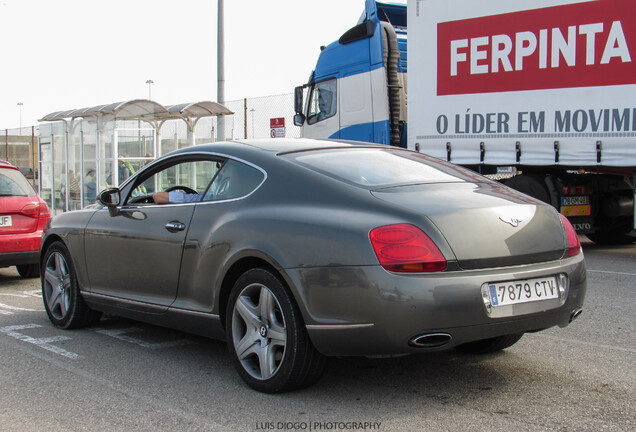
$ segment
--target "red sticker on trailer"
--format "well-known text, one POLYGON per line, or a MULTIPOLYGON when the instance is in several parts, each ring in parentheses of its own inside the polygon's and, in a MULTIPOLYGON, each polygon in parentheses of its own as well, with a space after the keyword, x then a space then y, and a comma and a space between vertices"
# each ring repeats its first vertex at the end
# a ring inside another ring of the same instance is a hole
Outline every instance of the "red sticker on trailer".
POLYGON ((464 94, 632 84, 636 84, 636 2, 629 0, 598 0, 587 2, 442 23, 437 25, 437 95, 464 94))

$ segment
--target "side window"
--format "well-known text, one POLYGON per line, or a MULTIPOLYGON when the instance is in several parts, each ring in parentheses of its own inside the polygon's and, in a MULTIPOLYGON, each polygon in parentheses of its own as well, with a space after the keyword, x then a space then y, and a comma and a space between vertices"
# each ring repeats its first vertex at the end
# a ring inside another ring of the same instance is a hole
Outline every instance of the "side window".
POLYGON ((307 120, 308 124, 314 124, 335 115, 337 110, 337 82, 335 78, 330 80, 321 82, 314 85, 310 92, 308 103, 308 115, 307 120))
POLYGON ((240 162, 229 160, 223 164, 223 165, 204 196, 203 201, 215 201, 239 198, 248 195, 256 189, 264 181, 264 174, 257 169, 240 162))
POLYGON ((127 201, 129 203, 154 203, 151 197, 155 192, 175 191, 188 196, 178 202, 191 202, 200 201, 210 183, 221 167, 221 162, 212 160, 192 160, 170 165, 143 177, 142 182, 136 185, 127 201))

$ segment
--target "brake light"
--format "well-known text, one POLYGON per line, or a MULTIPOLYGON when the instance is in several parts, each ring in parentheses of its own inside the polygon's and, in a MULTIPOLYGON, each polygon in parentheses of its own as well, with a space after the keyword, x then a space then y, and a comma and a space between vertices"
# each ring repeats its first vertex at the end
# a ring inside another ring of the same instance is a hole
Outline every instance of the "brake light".
POLYGON ((43 218, 47 219, 50 218, 50 212, 47 205, 44 203, 32 203, 23 207, 20 212, 22 215, 34 218, 43 218))
POLYGON ((445 258, 435 244, 425 233, 415 226, 407 224, 399 224, 375 228, 368 234, 375 253, 382 267, 392 272, 433 272, 445 270, 447 264, 445 258))
POLYGON ((576 255, 580 253, 581 249, 581 245, 577 234, 574 228, 568 219, 564 215, 560 214, 560 217, 567 234, 568 242, 568 256, 571 257, 576 255))
POLYGON ((40 208, 39 203, 32 203, 23 207, 21 211, 21 214, 25 216, 36 218, 38 218, 40 214, 40 208))
POLYGON ((50 211, 47 205, 48 204, 42 203, 39 204, 40 209, 39 218, 42 219, 49 219, 51 215, 50 216, 50 211))

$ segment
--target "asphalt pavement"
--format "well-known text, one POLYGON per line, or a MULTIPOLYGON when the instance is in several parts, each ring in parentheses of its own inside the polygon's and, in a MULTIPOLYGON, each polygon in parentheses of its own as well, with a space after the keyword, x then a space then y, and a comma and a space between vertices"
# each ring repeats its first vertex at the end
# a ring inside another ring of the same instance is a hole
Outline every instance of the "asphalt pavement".
POLYGON ((236 374, 224 343, 114 317, 106 317, 94 328, 66 331, 52 327, 43 309, 38 280, 21 280, 14 268, 0 269, 0 431, 226 431, 291 430, 332 431, 353 430, 406 431, 636 431, 636 246, 601 247, 585 242, 584 247, 588 268, 588 291, 583 313, 570 327, 525 335, 520 342, 502 353, 478 356, 452 351, 392 358, 331 358, 323 378, 309 389, 277 395, 260 394, 247 387, 236 374))

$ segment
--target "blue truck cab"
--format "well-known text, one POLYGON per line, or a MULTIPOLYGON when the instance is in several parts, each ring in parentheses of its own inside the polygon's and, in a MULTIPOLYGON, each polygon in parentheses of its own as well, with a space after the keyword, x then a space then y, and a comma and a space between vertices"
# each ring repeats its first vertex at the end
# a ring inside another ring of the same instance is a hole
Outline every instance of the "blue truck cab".
POLYGON ((357 25, 343 34, 339 40, 321 48, 320 55, 308 83, 295 88, 295 112, 294 123, 302 128, 302 136, 310 138, 328 138, 354 140, 406 147, 406 92, 407 11, 406 2, 377 2, 373 0, 365 0, 365 10, 357 25))

